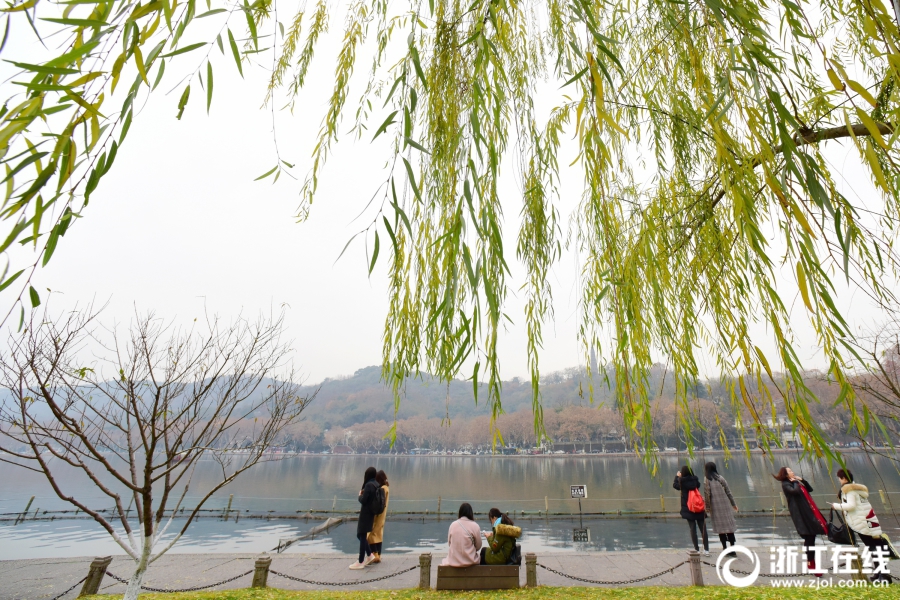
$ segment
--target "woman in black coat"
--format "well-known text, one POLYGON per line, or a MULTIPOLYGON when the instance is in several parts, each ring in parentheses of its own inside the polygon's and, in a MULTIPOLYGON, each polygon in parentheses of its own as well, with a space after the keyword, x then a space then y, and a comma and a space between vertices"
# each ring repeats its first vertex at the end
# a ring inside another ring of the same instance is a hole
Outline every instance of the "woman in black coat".
POLYGON ((361 506, 358 519, 357 536, 360 542, 359 558, 358 562, 351 564, 349 568, 355 570, 365 568, 375 558, 367 541, 368 533, 372 531, 375 517, 372 511, 371 506, 379 487, 376 478, 377 470, 373 467, 368 467, 364 475, 364 483, 358 497, 361 506))
POLYGON ((674 489, 681 491, 681 517, 687 520, 690 526, 691 537, 695 550, 699 550, 697 528, 701 531, 705 557, 710 555, 709 548, 708 535, 705 520, 706 513, 703 511, 696 513, 689 510, 687 505, 688 495, 691 490, 698 490, 699 494, 700 485, 700 481, 693 473, 690 467, 686 465, 677 473, 673 485, 674 489))
MULTIPOLYGON (((790 468, 782 467, 774 478, 782 483, 782 490, 787 501, 789 511, 797 532, 803 540, 807 551, 808 568, 811 572, 816 569, 814 548, 817 536, 826 534, 824 519, 816 506, 812 503, 809 494, 813 489, 808 482, 794 473, 790 468)), ((814 573, 821 578, 823 573, 814 573)))

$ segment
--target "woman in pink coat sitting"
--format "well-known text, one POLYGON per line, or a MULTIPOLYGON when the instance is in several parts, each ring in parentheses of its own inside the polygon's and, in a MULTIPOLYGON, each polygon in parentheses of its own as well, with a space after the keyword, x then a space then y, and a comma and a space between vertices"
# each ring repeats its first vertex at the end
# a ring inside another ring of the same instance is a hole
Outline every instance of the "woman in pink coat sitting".
POLYGON ((482 544, 480 528, 474 519, 474 513, 470 503, 464 503, 459 507, 458 519, 450 525, 448 535, 449 550, 448 555, 441 563, 442 566, 467 567, 480 564, 480 551, 482 544))

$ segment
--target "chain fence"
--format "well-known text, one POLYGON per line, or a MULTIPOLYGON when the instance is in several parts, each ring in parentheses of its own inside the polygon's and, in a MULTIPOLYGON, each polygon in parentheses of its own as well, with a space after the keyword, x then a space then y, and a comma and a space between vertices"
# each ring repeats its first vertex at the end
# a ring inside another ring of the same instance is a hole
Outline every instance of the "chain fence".
POLYGON ((349 586, 358 585, 380 581, 404 574, 419 568, 416 564, 415 566, 390 574, 376 578, 358 581, 332 582, 324 582, 304 579, 290 575, 284 574, 270 569, 269 574, 285 578, 296 582, 305 583, 310 585, 327 586, 349 586))
POLYGON ((58 600, 73 590, 87 580, 87 576, 63 592, 59 594, 50 600, 58 600))
MULTIPOLYGON (((815 574, 811 573, 783 574, 771 573, 765 573, 759 572, 758 577, 784 578, 789 577, 806 577, 815 574)), ((733 573, 745 575, 752 575, 751 572, 730 568, 728 569, 733 573)), ((716 568, 716 564, 705 561, 700 562, 705 565, 716 568)))
MULTIPOLYGON (((147 591, 163 593, 169 593, 186 592, 199 591, 226 584, 253 573, 254 569, 251 570, 216 583, 182 589, 178 589, 156 588, 142 585, 140 589, 147 591)), ((119 582, 127 585, 129 582, 127 579, 121 578, 107 570, 106 575, 119 582)))
POLYGON ((624 585, 642 582, 659 577, 665 574, 673 572, 680 567, 689 563, 689 561, 684 561, 658 573, 644 577, 627 580, 609 581, 594 580, 575 576, 567 574, 537 562, 537 566, 560 576, 580 582, 603 585, 624 585))

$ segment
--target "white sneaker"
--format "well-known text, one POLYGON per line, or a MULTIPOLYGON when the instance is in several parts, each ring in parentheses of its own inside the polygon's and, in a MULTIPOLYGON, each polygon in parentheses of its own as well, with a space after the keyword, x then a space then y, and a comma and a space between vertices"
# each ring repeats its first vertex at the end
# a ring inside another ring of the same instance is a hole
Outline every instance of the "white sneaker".
POLYGON ((711 556, 710 555, 710 551, 709 550, 705 550, 704 552, 704 556, 707 557, 711 556))
POLYGON ((360 570, 365 568, 366 564, 364 563, 355 562, 349 566, 349 569, 354 570, 360 570))
POLYGON ((364 567, 369 565, 375 560, 375 556, 374 553, 366 556, 363 563, 362 563, 364 567))

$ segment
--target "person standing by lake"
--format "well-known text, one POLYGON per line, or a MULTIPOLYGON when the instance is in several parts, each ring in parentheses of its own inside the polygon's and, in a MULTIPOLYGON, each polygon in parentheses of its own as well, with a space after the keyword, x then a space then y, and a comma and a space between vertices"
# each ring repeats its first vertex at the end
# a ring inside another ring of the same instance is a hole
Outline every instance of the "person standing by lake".
POLYGON ((481 533, 480 529, 475 521, 473 509, 469 503, 462 503, 458 512, 458 519, 451 524, 448 531, 448 540, 449 548, 447 557, 442 560, 441 566, 464 567, 478 565, 481 561, 479 552, 482 546, 481 533))
MULTIPOLYGON (((817 568, 814 549, 817 535, 825 535, 827 531, 827 526, 824 518, 810 495, 813 489, 806 480, 797 476, 789 467, 782 467, 774 478, 782 483, 782 490, 787 500, 789 511, 796 530, 804 542, 807 552, 808 570, 813 571, 817 568)), ((821 577, 823 573, 815 573, 816 576, 821 577)))
POLYGON ((690 467, 686 465, 677 473, 673 485, 674 489, 681 491, 681 517, 688 521, 690 528, 691 539, 695 550, 699 550, 697 530, 699 528, 701 533, 705 556, 710 556, 709 548, 708 535, 705 520, 706 513, 704 509, 698 512, 691 511, 688 505, 688 499, 690 491, 695 490, 699 490, 700 486, 699 480, 693 473, 690 467))
POLYGON ((366 470, 364 476, 364 482, 357 498, 361 505, 358 519, 357 534, 360 544, 359 557, 356 563, 351 564, 349 568, 354 570, 363 569, 375 559, 367 540, 368 534, 372 531, 375 517, 371 507, 373 501, 378 490, 378 484, 376 480, 376 469, 370 466, 366 470))
POLYGON ((739 510, 725 478, 718 474, 716 464, 708 461, 705 466, 705 480, 704 493, 707 513, 709 514, 713 531, 718 534, 724 550, 729 541, 733 547, 736 542, 735 534, 736 526, 734 513, 739 510))
POLYGON ((385 471, 379 470, 374 478, 384 492, 385 499, 384 510, 374 518, 372 531, 368 535, 367 540, 374 556, 372 563, 380 563, 383 543, 383 533, 389 499, 389 483, 385 471))
POLYGON ((514 526, 514 522, 506 513, 502 513, 498 508, 490 508, 488 515, 492 525, 492 531, 484 533, 489 545, 481 550, 481 564, 492 565, 504 565, 508 564, 515 548, 516 541, 521 535, 521 528, 514 526))
MULTIPOLYGON (((866 486, 854 482, 853 476, 849 469, 839 469, 836 474, 841 486, 838 496, 841 502, 831 504, 833 508, 844 513, 847 526, 859 536, 861 540, 871 552, 878 550, 882 551, 885 558, 896 555, 889 541, 883 532, 879 522, 868 499, 868 490, 866 486)), ((891 576, 886 573, 874 573, 871 581, 884 581, 888 583, 892 582, 891 576)))

